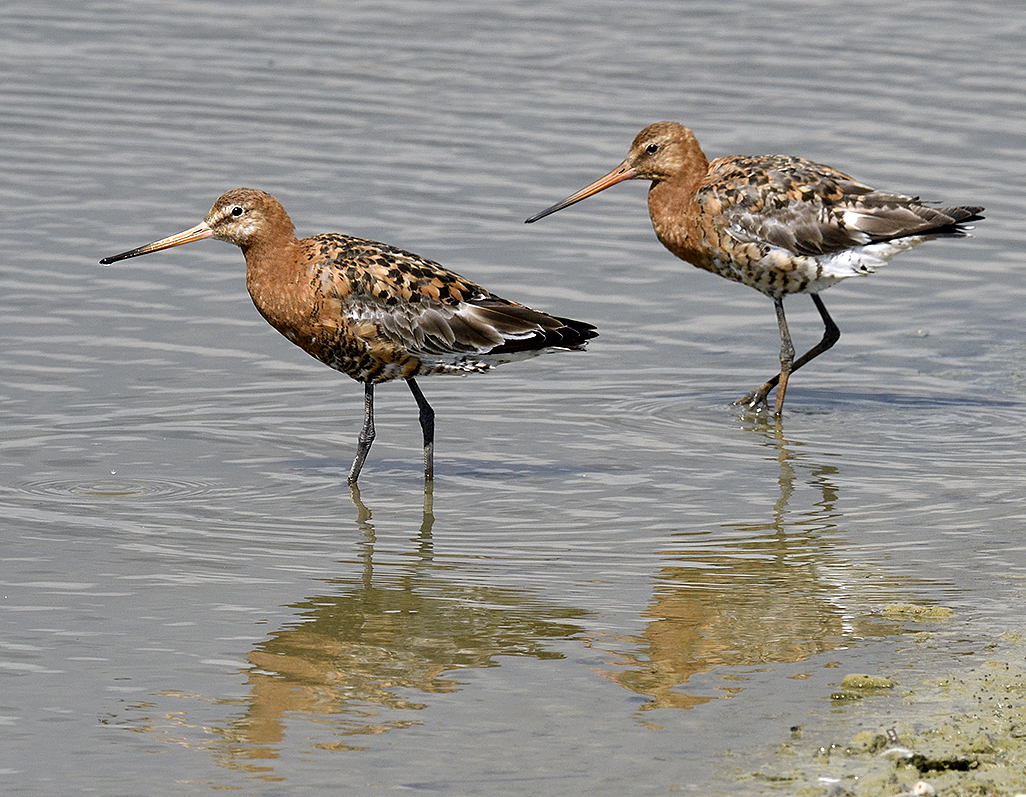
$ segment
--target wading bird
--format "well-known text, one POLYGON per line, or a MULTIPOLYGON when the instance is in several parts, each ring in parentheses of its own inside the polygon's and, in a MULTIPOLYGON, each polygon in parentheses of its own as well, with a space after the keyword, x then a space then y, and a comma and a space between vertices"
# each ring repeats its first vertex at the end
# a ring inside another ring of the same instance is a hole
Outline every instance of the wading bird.
POLYGON ((691 130, 676 122, 660 122, 647 126, 635 137, 626 160, 601 179, 527 220, 529 224, 620 182, 632 179, 651 180, 647 203, 657 238, 676 256, 700 268, 755 288, 774 300, 781 342, 780 373, 734 403, 756 409, 776 385, 775 416, 780 417, 790 374, 835 344, 840 334, 818 293, 846 277, 871 273, 896 254, 922 242, 941 237, 968 237, 966 224, 983 218, 979 206, 932 207, 913 197, 876 190, 833 168, 800 158, 785 156, 727 156, 708 161, 691 130), (824 322, 825 330, 820 342, 796 360, 785 317, 782 298, 791 293, 809 293, 824 322))
POLYGON ((432 261, 382 243, 330 233, 297 240, 294 225, 278 200, 264 191, 242 188, 229 191, 218 198, 203 222, 181 233, 100 261, 103 265, 211 237, 239 246, 245 255, 247 288, 258 311, 280 333, 315 358, 365 384, 365 418, 348 481, 355 485, 375 435, 373 404, 374 385, 399 378, 405 379, 418 405, 424 444, 425 481, 433 481, 434 413, 414 378, 421 375, 476 373, 553 349, 579 349, 598 333, 591 324, 552 316, 499 297, 432 261))

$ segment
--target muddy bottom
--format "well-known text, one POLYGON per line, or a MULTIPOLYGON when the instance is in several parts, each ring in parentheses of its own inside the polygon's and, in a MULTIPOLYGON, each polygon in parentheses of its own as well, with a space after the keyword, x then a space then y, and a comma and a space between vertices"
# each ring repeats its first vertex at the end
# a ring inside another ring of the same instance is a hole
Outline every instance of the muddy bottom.
POLYGON ((916 635, 909 656, 910 669, 895 677, 893 673, 847 673, 840 678, 828 712, 790 730, 792 739, 768 752, 762 764, 739 775, 742 784, 798 795, 1026 795, 1026 641, 1021 631, 1004 631, 991 642, 977 643, 974 650, 965 648, 966 634, 961 631, 925 631, 916 635), (937 657, 950 656, 956 647, 966 666, 955 665, 938 676, 937 657))

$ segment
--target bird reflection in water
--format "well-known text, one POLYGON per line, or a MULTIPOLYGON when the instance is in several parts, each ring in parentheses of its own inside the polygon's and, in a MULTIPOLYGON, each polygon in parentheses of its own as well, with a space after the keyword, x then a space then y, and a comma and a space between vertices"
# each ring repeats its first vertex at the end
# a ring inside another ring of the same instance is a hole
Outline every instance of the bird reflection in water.
POLYGON ((494 667, 501 656, 562 659, 551 643, 580 635, 583 628, 572 622, 588 614, 579 609, 547 604, 531 591, 490 586, 477 579, 461 580, 461 569, 435 565, 432 546, 433 494, 428 484, 421 523, 412 539, 415 548, 388 549, 379 544, 371 512, 354 486, 351 491, 360 536, 355 557, 338 565, 345 574, 326 581, 323 592, 290 605, 297 618, 254 647, 247 656, 250 667, 243 670, 246 694, 240 699, 219 700, 191 694, 165 693, 158 697, 182 697, 182 710, 156 714, 153 701, 136 706, 135 717, 119 723, 174 743, 204 748, 223 766, 269 780, 279 780, 274 763, 283 749, 309 744, 313 748, 332 750, 362 749, 361 738, 420 724, 419 711, 427 706, 416 696, 458 691, 462 686, 451 674, 460 669, 494 667), (233 716, 211 721, 201 719, 211 713, 210 705, 227 707, 233 716))
POLYGON ((779 496, 775 498, 770 519, 762 522, 735 522, 711 530, 699 528, 679 532, 656 575, 652 599, 644 615, 648 622, 642 635, 623 639, 612 645, 609 640, 593 641, 619 657, 618 666, 602 674, 625 688, 651 698, 642 709, 691 708, 721 697, 732 697, 743 690, 748 668, 799 662, 865 638, 904 632, 903 627, 870 614, 881 594, 908 593, 913 587, 911 579, 862 570, 845 552, 848 543, 838 502, 838 469, 801 451, 801 443, 785 441, 779 422, 753 421, 749 429, 780 463, 779 496), (811 490, 813 501, 792 505, 811 490))

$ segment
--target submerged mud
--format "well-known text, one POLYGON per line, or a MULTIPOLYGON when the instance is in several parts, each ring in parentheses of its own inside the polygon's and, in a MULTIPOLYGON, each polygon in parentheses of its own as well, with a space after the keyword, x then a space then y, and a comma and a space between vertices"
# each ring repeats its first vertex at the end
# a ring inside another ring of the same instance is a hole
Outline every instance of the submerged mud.
POLYGON ((917 633, 911 659, 914 666, 895 677, 890 673, 846 673, 832 693, 830 714, 810 717, 807 725, 791 727, 790 739, 766 754, 765 759, 739 777, 739 786, 759 792, 809 796, 918 795, 1001 797, 1026 794, 1026 639, 1020 631, 1004 631, 992 641, 982 640, 971 645, 977 649, 957 652, 966 665, 949 658, 946 670, 935 667, 955 641, 964 647, 965 635, 962 630, 917 633))

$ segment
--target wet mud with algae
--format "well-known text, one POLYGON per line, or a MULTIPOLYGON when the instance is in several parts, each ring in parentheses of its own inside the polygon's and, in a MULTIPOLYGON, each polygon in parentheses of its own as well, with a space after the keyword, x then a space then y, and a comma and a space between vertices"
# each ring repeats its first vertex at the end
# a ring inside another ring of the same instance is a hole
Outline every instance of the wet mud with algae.
MULTIPOLYGON (((821 797, 900 795, 940 795, 944 797, 1026 797, 1026 633, 1023 629, 1007 630, 987 639, 979 630, 947 622, 951 612, 933 607, 920 619, 931 629, 910 635, 910 642, 894 672, 840 673, 829 698, 829 708, 809 715, 808 722, 790 728, 790 738, 746 763, 732 761, 740 792, 821 797)), ((884 610, 909 616, 917 608, 901 606, 884 610)))

